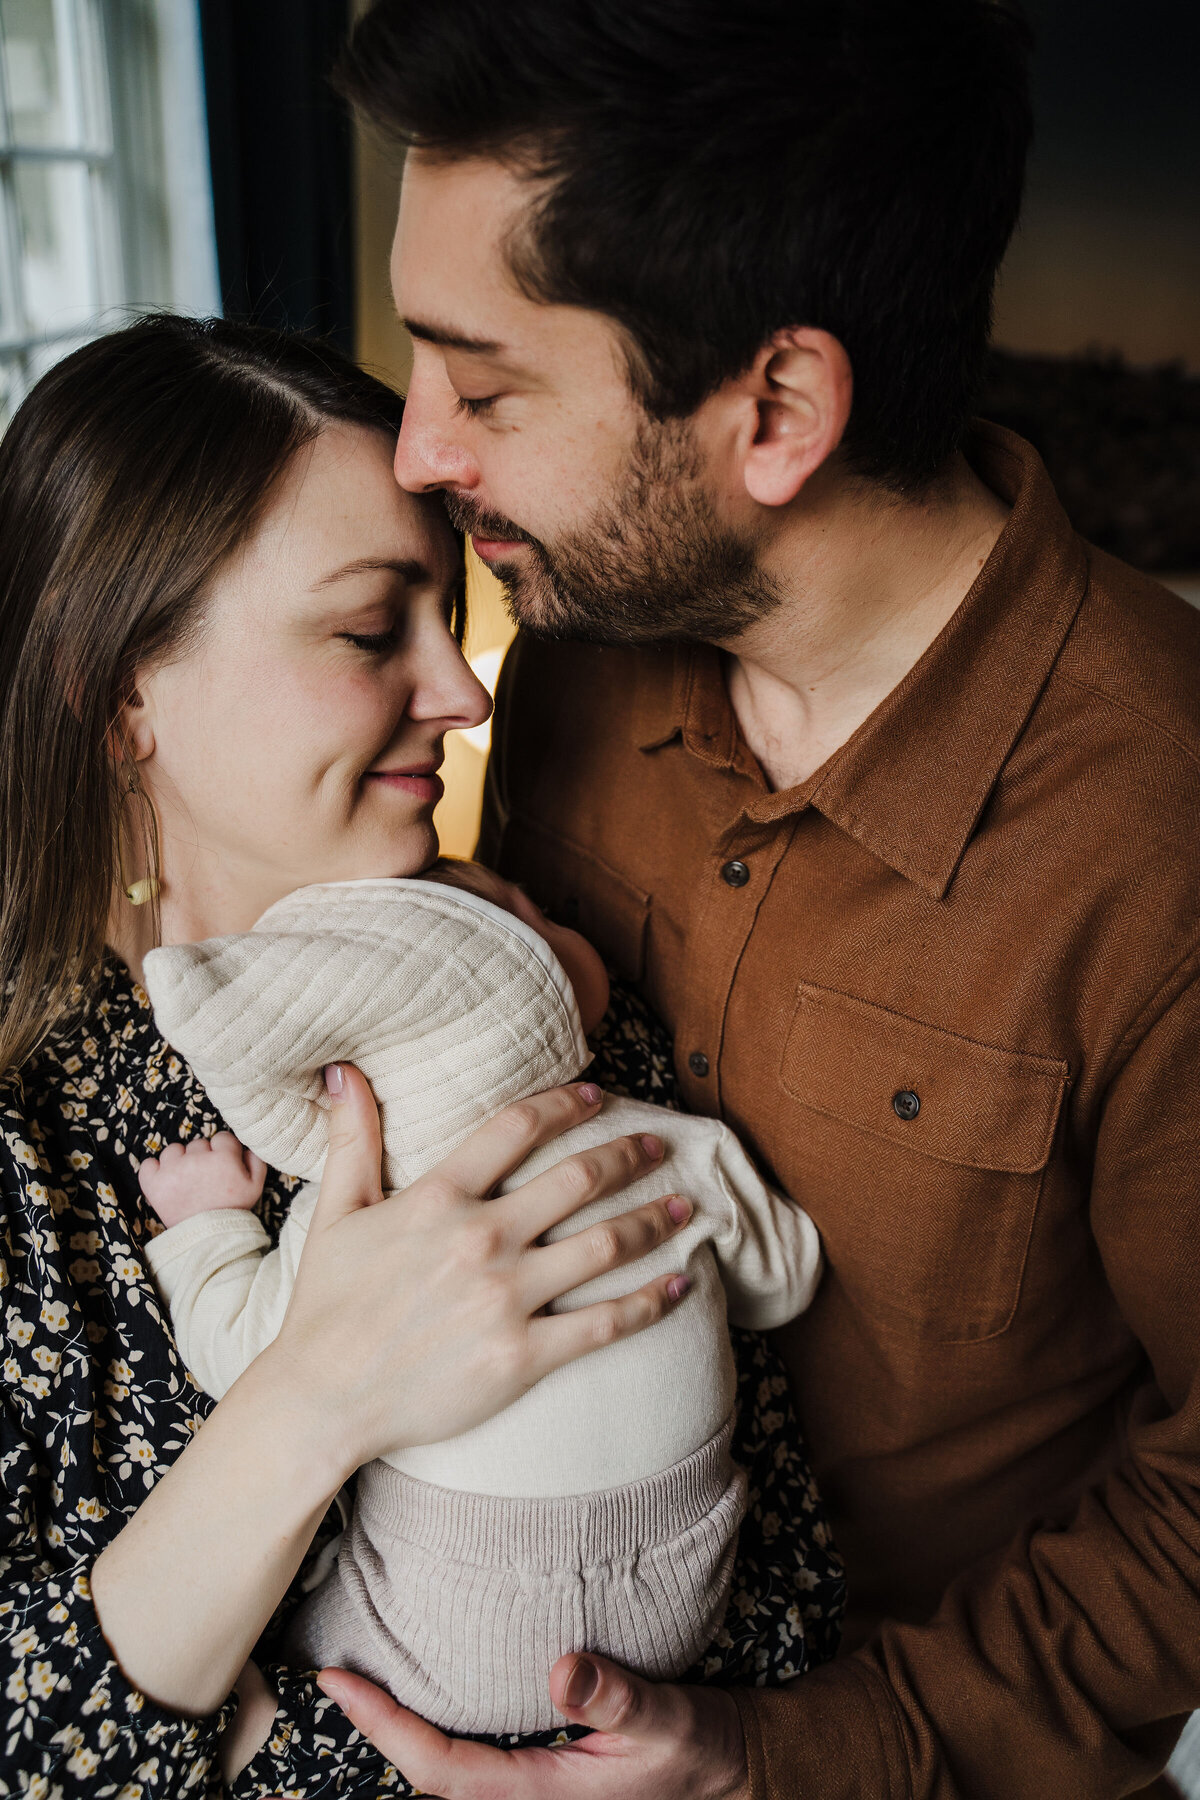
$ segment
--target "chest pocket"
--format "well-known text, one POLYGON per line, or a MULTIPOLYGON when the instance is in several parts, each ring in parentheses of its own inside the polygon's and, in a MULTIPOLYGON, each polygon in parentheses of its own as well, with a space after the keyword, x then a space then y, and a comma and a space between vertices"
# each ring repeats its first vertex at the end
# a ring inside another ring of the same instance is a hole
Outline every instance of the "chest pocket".
POLYGON ((578 930, 593 943, 618 976, 633 983, 642 978, 651 898, 592 852, 516 812, 506 823, 499 853, 500 874, 519 882, 555 921, 578 930))
POLYGON ((847 995, 805 984, 800 987, 782 1058, 781 1081, 789 1116, 778 1121, 799 1185, 793 1189, 813 1213, 824 1240, 829 1263, 854 1304, 910 1333, 942 1342, 980 1340, 1003 1333, 1014 1316, 1046 1166, 1049 1162, 1069 1073, 1066 1063, 984 1045, 847 995))

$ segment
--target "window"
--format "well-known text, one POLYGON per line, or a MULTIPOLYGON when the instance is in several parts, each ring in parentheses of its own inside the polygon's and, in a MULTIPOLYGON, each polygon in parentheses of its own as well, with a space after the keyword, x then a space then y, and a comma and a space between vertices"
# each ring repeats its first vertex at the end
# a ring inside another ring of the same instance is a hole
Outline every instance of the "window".
POLYGON ((0 424, 47 367, 78 345, 139 311, 159 307, 205 314, 220 310, 196 0, 0 0, 0 424))

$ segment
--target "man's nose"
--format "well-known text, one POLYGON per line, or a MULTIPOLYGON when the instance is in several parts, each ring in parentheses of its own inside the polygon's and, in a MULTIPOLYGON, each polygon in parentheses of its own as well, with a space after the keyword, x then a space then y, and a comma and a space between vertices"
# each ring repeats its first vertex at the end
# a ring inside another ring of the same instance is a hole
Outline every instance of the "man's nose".
POLYGON ((397 482, 406 491, 420 493, 448 486, 464 489, 476 486, 479 470, 466 450, 455 438, 453 409, 440 404, 430 383, 415 372, 406 399, 401 429, 395 450, 394 469, 397 482))

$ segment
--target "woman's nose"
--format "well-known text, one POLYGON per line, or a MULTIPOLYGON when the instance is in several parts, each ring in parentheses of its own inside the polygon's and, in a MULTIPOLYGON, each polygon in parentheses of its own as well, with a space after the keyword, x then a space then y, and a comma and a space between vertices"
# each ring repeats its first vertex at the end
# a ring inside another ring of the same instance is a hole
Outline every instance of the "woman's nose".
POLYGON ((445 721, 447 730, 469 729, 483 723, 492 715, 493 701, 487 688, 475 674, 457 646, 453 646, 453 659, 447 658, 447 666, 439 670, 436 677, 418 685, 411 698, 407 713, 414 719, 445 721))

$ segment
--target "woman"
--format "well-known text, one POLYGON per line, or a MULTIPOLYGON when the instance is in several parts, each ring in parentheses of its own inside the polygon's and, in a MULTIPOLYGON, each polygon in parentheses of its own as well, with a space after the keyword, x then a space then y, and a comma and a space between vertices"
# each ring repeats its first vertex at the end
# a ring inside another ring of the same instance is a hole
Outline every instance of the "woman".
MULTIPOLYGON (((461 554, 436 506, 401 495, 390 474, 400 401, 327 348, 227 324, 155 319, 83 349, 39 383, 0 446, 0 968, 8 1000, 0 1030, 7 1335, 3 1458, 7 1514, 0 1612, 8 1628, 10 1711, 0 1765, 15 1784, 180 1794, 223 1771, 240 1795, 407 1788, 304 1674, 271 1668, 268 1686, 248 1659, 296 1577, 333 1498, 355 1469, 389 1445, 448 1437, 499 1411, 542 1374, 610 1333, 642 1329, 671 1305, 664 1278, 609 1308, 547 1320, 537 1315, 538 1232, 647 1166, 641 1141, 616 1142, 593 1160, 586 1189, 569 1163, 493 1204, 485 1196, 528 1152, 601 1104, 591 1084, 554 1092, 500 1116, 406 1194, 381 1201, 377 1118, 355 1070, 331 1071, 332 1154, 285 1329, 218 1406, 199 1393, 180 1364, 138 1254, 152 1223, 137 1190, 136 1165, 170 1139, 214 1131, 220 1123, 192 1075, 156 1034, 137 978, 148 947, 247 928, 272 901, 304 883, 422 870, 437 851, 431 819, 445 730, 480 723, 489 708, 451 630, 461 611, 461 554)), ((674 1224, 644 1208, 619 1220, 612 1265, 674 1224)), ((263 1201, 269 1226, 286 1208, 287 1181, 273 1176, 263 1201)), ((744 1634, 721 1667, 754 1669, 744 1634)), ((581 1238, 579 1280, 597 1266, 581 1238)))

